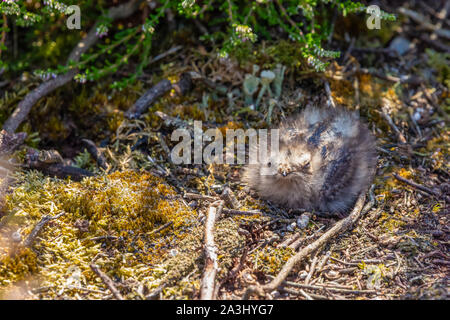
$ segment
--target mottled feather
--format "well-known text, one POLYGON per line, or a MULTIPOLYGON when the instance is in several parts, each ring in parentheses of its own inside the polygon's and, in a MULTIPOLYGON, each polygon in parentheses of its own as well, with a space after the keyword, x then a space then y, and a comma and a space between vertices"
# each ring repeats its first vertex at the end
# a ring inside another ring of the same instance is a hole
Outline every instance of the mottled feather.
POLYGON ((256 164, 250 164, 246 168, 242 179, 262 198, 273 202, 285 207, 310 210, 323 215, 345 214, 350 210, 360 193, 366 191, 372 181, 376 165, 376 142, 366 125, 361 122, 357 113, 340 108, 308 108, 299 114, 280 124, 280 146, 279 151, 269 159, 256 164))

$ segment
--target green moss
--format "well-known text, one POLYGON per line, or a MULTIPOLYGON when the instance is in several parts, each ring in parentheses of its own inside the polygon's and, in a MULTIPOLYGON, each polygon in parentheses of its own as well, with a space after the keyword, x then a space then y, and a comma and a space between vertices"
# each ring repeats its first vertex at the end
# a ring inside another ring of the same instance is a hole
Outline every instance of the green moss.
POLYGON ((290 257, 294 255, 294 250, 289 247, 285 248, 265 247, 265 248, 257 250, 250 255, 253 262, 254 268, 264 273, 272 275, 276 275, 280 271, 282 267, 287 261, 290 257))
POLYGON ((39 275, 42 280, 41 285, 53 284, 56 288, 44 293, 43 297, 54 297, 55 291, 65 289, 65 279, 68 268, 76 266, 85 277, 87 285, 102 291, 102 283, 97 283, 89 265, 98 254, 102 257, 95 262, 110 276, 117 279, 140 278, 150 279, 158 275, 157 265, 164 261, 171 249, 178 247, 177 243, 189 235, 196 213, 174 198, 174 191, 160 179, 144 172, 125 171, 103 176, 88 178, 79 183, 47 178, 36 172, 25 173, 19 176, 19 184, 12 194, 7 197, 5 206, 10 218, 1 234, 0 277, 0 287, 17 280, 27 274, 39 275), (44 215, 55 215, 64 211, 64 215, 48 224, 41 233, 33 248, 33 252, 19 254, 12 260, 10 256, 13 250, 8 237, 12 230, 18 230, 25 238, 44 215), (172 222, 171 226, 157 233, 151 231, 168 222, 172 222), (78 221, 86 221, 88 226, 86 231, 77 227, 78 221), (90 241, 91 237, 113 236, 113 240, 102 239, 90 241))

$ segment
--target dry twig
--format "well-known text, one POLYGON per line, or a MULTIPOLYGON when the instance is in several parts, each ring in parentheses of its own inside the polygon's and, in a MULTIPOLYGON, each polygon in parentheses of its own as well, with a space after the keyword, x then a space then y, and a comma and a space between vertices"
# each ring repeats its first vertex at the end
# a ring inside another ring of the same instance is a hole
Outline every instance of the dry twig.
POLYGON ((201 282, 200 300, 212 300, 215 298, 214 295, 216 291, 215 288, 216 275, 218 270, 217 253, 217 249, 214 240, 214 228, 215 222, 220 215, 222 210, 223 205, 223 201, 210 205, 205 225, 205 243, 204 247, 205 259, 205 265, 203 274, 201 282))
POLYGON ((298 288, 314 290, 325 290, 342 293, 353 294, 377 294, 376 290, 357 290, 342 288, 334 286, 328 285, 313 285, 298 283, 290 281, 283 281, 282 284, 285 285, 294 287, 298 288))
POLYGON ((329 107, 336 108, 336 106, 333 99, 330 87, 328 80, 324 79, 324 85, 328 100, 329 107))
POLYGON ((146 234, 149 235, 150 235, 158 233, 163 230, 169 227, 173 224, 173 221, 170 221, 156 229, 151 231, 146 234))
MULTIPOLYGON (((409 185, 416 189, 426 192, 428 194, 438 197, 438 198, 442 196, 442 195, 440 192, 436 191, 424 186, 414 182, 408 179, 404 178, 399 175, 395 173, 393 173, 393 175, 396 179, 409 185)), ((448 202, 450 199, 450 197, 446 196, 445 197, 448 202)))
POLYGON ((144 93, 144 95, 140 97, 130 109, 125 112, 125 116, 130 119, 135 119, 140 117, 144 113, 148 110, 149 106, 154 103, 157 99, 161 97, 172 89, 174 89, 179 95, 183 95, 189 91, 192 87, 192 83, 190 74, 186 72, 181 75, 179 80, 176 84, 172 84, 168 79, 164 79, 159 82, 154 86, 144 93))
MULTIPOLYGON (((392 129, 396 134, 399 141, 403 144, 407 143, 407 141, 403 134, 398 128, 388 113, 385 107, 383 107, 381 113, 381 114, 383 117, 387 122, 392 129)), ((389 102, 384 99, 383 103, 386 105, 389 102)))
POLYGON ((371 200, 363 210, 363 206, 365 201, 365 194, 361 194, 358 199, 350 215, 336 223, 331 229, 326 232, 317 240, 304 248, 288 260, 276 277, 269 283, 263 286, 257 285, 253 285, 247 288, 242 298, 247 299, 253 294, 257 294, 261 296, 265 296, 265 293, 272 291, 279 287, 289 274, 294 267, 296 265, 303 261, 309 255, 325 245, 329 240, 334 238, 338 235, 349 229, 359 218, 362 215, 372 207, 374 202, 372 195, 371 200))
POLYGON ((83 142, 86 147, 87 150, 96 161, 100 168, 104 169, 105 171, 108 167, 108 164, 105 157, 92 140, 86 139, 82 139, 81 141, 83 142))
POLYGON ((232 190, 228 187, 225 187, 221 195, 221 197, 225 202, 225 203, 229 208, 234 209, 239 209, 241 206, 239 202, 235 196, 232 190))
POLYGON ((64 211, 54 216, 45 215, 36 225, 22 244, 26 247, 31 247, 33 244, 36 238, 43 228, 49 221, 57 219, 66 213, 64 211))
POLYGON ((426 18, 423 15, 416 12, 412 10, 404 8, 405 7, 401 7, 397 10, 402 14, 407 16, 424 27, 424 28, 434 32, 439 36, 448 39, 450 39, 450 30, 442 28, 440 28, 428 22, 426 18))
POLYGON ((103 282, 108 288, 116 299, 119 300, 124 300, 124 299, 117 288, 115 286, 113 280, 100 270, 98 266, 94 264, 90 264, 90 268, 98 275, 103 282))

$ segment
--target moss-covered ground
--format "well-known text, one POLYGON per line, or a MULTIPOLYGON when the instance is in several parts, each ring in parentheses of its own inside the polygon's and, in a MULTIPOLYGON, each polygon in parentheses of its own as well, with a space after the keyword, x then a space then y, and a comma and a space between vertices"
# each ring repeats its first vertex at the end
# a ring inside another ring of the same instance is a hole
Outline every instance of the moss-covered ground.
MULTIPOLYGON (((305 230, 292 225, 297 215, 255 198, 240 182, 241 167, 237 165, 175 165, 170 162, 166 147, 172 148, 171 131, 154 112, 160 111, 191 124, 193 120, 202 120, 205 128, 259 128, 268 126, 269 96, 264 96, 259 110, 244 107, 242 89, 245 74, 253 72, 254 65, 272 70, 280 63, 287 67, 280 97, 272 112, 271 121, 275 124, 308 105, 326 104, 328 99, 323 86, 323 79, 329 82, 333 100, 346 108, 357 109, 378 139, 379 159, 374 191, 376 204, 350 231, 335 239, 292 272, 288 280, 304 284, 306 277, 310 286, 302 288, 311 297, 317 299, 431 299, 448 298, 449 236, 449 208, 445 198, 449 191, 449 142, 448 113, 450 109, 448 55, 414 39, 414 48, 401 57, 393 57, 382 51, 356 50, 362 48, 385 47, 412 23, 401 19, 382 29, 383 33, 360 33, 352 50, 330 65, 327 72, 319 75, 310 71, 293 43, 284 40, 245 45, 226 60, 198 45, 185 45, 181 54, 165 59, 135 84, 122 91, 110 89, 111 78, 88 86, 72 83, 41 99, 19 130, 29 133, 25 146, 14 154, 15 161, 22 162, 26 147, 56 149, 74 164, 96 174, 77 182, 49 177, 35 170, 14 170, 14 179, 4 197, 0 223, 0 297, 32 299, 112 299, 113 295, 89 266, 95 262, 112 280, 126 299, 144 299, 160 287, 157 299, 198 299, 205 257, 203 251, 204 223, 209 203, 202 200, 189 200, 183 197, 185 192, 216 196, 229 186, 242 205, 242 210, 260 210, 262 214, 253 216, 222 214, 215 227, 215 238, 218 250, 219 271, 217 278, 219 299, 239 298, 248 285, 269 280, 296 250, 282 244, 297 234, 300 248, 315 240, 337 220, 313 216, 305 230), (144 92, 165 77, 175 83, 183 71, 197 72, 228 89, 228 95, 197 80, 192 91, 181 97, 172 91, 160 99, 138 120, 127 120, 123 114, 144 92), (93 140, 104 154, 109 165, 106 171, 99 168, 81 142, 82 137, 93 140), (24 246, 24 241, 42 217, 62 215, 45 226, 30 246, 24 246), (390 107, 389 113, 408 143, 402 143, 380 113, 387 100, 390 107), (425 186, 444 196, 431 195, 394 178, 393 173, 425 186), (401 82, 380 77, 379 73, 386 75, 412 75, 421 77, 420 83, 401 82)), ((0 116, 3 122, 37 80, 30 78, 10 85, 0 98, 3 107, 0 116)), ((274 299, 305 299, 301 292, 280 290, 270 293, 274 299)), ((338 29, 332 43, 345 54, 349 44, 338 29)))

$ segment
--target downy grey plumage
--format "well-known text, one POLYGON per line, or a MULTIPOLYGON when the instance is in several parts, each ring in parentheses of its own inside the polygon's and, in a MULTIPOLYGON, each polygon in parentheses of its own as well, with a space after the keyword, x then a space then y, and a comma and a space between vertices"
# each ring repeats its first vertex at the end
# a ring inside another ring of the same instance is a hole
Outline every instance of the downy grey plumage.
POLYGON ((357 113, 340 108, 307 108, 303 112, 280 124, 279 129, 279 148, 280 152, 257 164, 248 164, 243 175, 243 180, 262 198, 287 208, 306 209, 320 215, 327 215, 346 214, 352 208, 360 192, 366 192, 374 176, 376 165, 376 140, 365 124, 360 121, 357 113))

